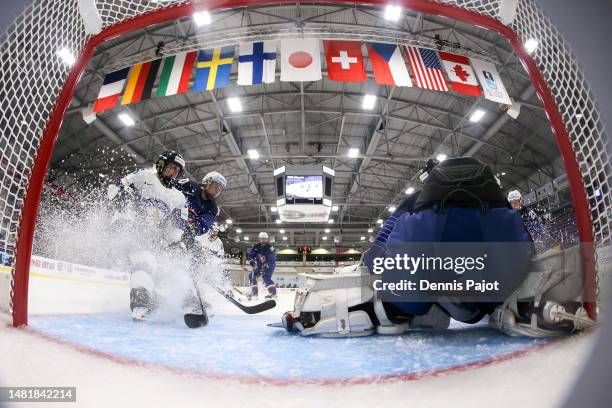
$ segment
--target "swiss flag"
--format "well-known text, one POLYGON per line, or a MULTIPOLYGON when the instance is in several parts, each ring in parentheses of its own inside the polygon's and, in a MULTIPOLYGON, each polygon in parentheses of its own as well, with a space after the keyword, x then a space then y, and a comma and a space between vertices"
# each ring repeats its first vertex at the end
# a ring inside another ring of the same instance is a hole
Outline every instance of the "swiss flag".
POLYGON ((444 52, 439 52, 439 56, 447 74, 452 84, 454 90, 458 93, 475 96, 482 96, 483 92, 479 86, 476 76, 471 66, 468 58, 463 56, 444 52))
POLYGON ((348 41, 324 41, 329 80, 344 82, 362 82, 367 80, 363 56, 360 42, 348 41))

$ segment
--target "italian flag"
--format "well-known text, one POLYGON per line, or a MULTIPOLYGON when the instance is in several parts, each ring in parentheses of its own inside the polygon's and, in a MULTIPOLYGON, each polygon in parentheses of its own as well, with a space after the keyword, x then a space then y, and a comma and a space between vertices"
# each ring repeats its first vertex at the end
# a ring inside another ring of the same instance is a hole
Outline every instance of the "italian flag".
POLYGON ((157 90, 157 97, 167 96, 182 93, 188 90, 189 82, 191 76, 193 65, 198 51, 193 51, 191 52, 186 52, 165 58, 163 62, 163 66, 157 90))

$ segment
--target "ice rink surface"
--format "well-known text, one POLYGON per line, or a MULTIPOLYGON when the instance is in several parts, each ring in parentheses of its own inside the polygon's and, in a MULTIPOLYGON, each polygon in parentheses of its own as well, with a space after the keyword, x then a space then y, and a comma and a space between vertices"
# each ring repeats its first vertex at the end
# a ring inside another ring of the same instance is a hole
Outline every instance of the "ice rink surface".
POLYGON ((217 311, 207 328, 187 329, 179 316, 158 318, 146 323, 133 323, 127 313, 32 315, 29 328, 11 329, 7 315, 0 330, 0 349, 5 350, 0 368, 0 384, 5 385, 48 385, 77 386, 77 406, 91 407, 102 406, 259 406, 406 406, 431 407, 528 406, 551 407, 558 405, 570 388, 594 338, 594 334, 575 335, 552 341, 508 337, 482 326, 453 325, 450 330, 414 332, 400 336, 376 336, 348 339, 302 338, 265 325, 278 321, 291 304, 293 293, 283 292, 277 307, 261 315, 245 315, 221 298, 210 298, 217 311))
POLYGON ((222 377, 273 383, 286 381, 323 383, 338 380, 357 380, 364 382, 393 377, 412 378, 434 372, 489 362, 520 351, 524 351, 545 341, 526 338, 511 338, 486 327, 462 327, 451 330, 423 330, 404 336, 376 336, 344 339, 306 338, 290 334, 283 329, 266 327, 266 323, 276 323, 278 319, 267 316, 214 316, 208 327, 195 330, 187 329, 182 321, 134 323, 127 315, 70 315, 66 316, 36 316, 30 319, 30 328, 46 335, 116 357, 222 377))

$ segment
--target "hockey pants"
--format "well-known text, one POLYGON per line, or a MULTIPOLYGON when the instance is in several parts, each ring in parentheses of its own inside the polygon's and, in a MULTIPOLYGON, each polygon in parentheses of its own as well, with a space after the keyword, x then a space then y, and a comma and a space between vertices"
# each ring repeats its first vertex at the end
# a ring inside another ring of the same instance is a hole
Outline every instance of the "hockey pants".
POLYGON ((254 269, 253 272, 249 273, 249 283, 251 286, 251 292, 254 296, 258 294, 258 285, 257 278, 261 275, 263 278, 264 283, 270 295, 276 295, 276 285, 271 279, 273 272, 272 270, 267 270, 262 273, 259 269, 254 269))

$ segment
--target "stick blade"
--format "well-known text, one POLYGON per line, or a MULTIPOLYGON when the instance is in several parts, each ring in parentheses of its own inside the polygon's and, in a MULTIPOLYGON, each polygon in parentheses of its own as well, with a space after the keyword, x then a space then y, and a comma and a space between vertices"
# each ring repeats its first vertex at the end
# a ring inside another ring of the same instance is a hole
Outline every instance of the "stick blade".
POLYGON ((250 306, 244 305, 232 298, 233 299, 228 299, 243 311, 248 314, 256 314, 276 307, 276 301, 271 299, 255 305, 250 306))

